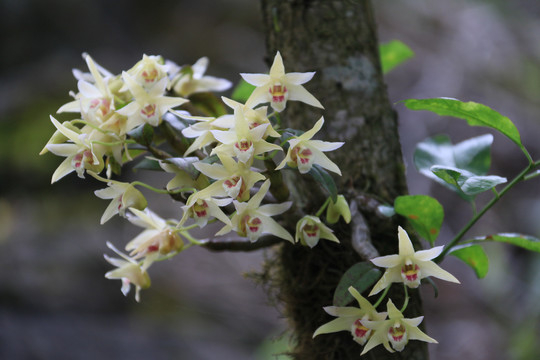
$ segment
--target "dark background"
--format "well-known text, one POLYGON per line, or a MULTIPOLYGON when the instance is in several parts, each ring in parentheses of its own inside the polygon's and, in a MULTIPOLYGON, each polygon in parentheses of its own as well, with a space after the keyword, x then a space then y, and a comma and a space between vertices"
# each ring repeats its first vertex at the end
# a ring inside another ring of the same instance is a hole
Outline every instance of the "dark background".
MULTIPOLYGON (((48 117, 69 100, 68 91, 77 89, 71 68, 86 69, 80 53, 89 52, 98 63, 115 73, 129 68, 145 54, 161 55, 180 64, 191 64, 203 55, 210 58, 209 74, 238 81, 240 72, 265 72, 265 44, 258 1, 139 1, 2 0, 0 8, 0 359, 265 359, 265 339, 279 337, 286 327, 278 311, 268 305, 262 288, 242 275, 259 269, 265 252, 246 254, 213 254, 199 248, 151 267, 152 287, 142 292, 141 304, 119 293, 120 282, 106 280, 102 275, 111 268, 102 257, 108 240, 121 247, 140 231, 117 217, 101 227, 98 220, 108 203, 92 195, 101 185, 71 175, 50 186, 50 176, 62 160, 50 154, 37 156, 54 129, 48 117)), ((444 96, 485 103, 514 120, 532 157, 539 158, 540 64, 540 3, 532 0, 502 1, 382 0, 374 2, 381 41, 402 40, 414 50, 417 56, 386 76, 391 100, 444 96)), ((439 298, 434 299, 432 289, 425 288, 426 322, 429 334, 441 343, 429 346, 434 359, 532 359, 540 356, 536 340, 540 334, 540 256, 499 244, 485 246, 490 256, 490 271, 486 279, 478 281, 471 270, 453 258, 442 264, 461 280, 462 286, 439 283, 439 298)), ((448 241, 471 216, 471 209, 457 196, 417 174, 411 159, 415 144, 437 133, 449 133, 454 143, 490 131, 483 128, 468 128, 462 120, 440 118, 428 112, 411 112, 396 103, 411 195, 430 193, 445 205, 446 219, 439 242, 448 241)), ((500 232, 522 232, 540 236, 538 179, 521 184, 470 232, 470 236, 500 232)), ((522 154, 508 139, 494 133, 492 173, 511 178, 527 164, 522 154)), ((166 217, 180 218, 179 204, 148 194, 150 207, 166 217)), ((160 188, 169 177, 137 173, 160 188)), ((479 206, 490 197, 479 196, 479 206)))

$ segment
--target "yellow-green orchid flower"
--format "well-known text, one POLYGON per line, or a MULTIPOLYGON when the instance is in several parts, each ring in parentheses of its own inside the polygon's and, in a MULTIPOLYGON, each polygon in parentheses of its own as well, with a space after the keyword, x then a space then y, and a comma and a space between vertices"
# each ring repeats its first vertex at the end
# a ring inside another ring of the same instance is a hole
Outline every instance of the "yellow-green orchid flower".
POLYGON ((323 152, 331 151, 337 149, 343 145, 343 142, 327 142, 319 140, 311 140, 316 133, 321 129, 324 123, 324 119, 322 116, 316 123, 313 128, 301 135, 288 140, 289 144, 289 149, 285 158, 276 168, 277 171, 287 165, 295 168, 297 167, 300 173, 304 174, 310 171, 313 164, 317 164, 326 169, 341 175, 339 167, 328 158, 323 152))
POLYGON ((251 170, 250 167, 240 162, 236 162, 233 158, 221 153, 217 153, 222 164, 210 164, 199 162, 193 164, 195 168, 205 175, 216 180, 214 183, 192 195, 186 205, 191 206, 198 199, 205 199, 211 197, 221 197, 228 196, 239 201, 246 201, 250 196, 250 190, 256 182, 260 181, 265 179, 264 175, 251 170))
POLYGON ((67 112, 80 112, 84 119, 97 125, 101 123, 114 109, 114 98, 107 84, 107 79, 102 76, 97 66, 89 55, 85 53, 84 57, 89 69, 93 83, 82 79, 79 80, 77 85, 79 90, 78 94, 74 95, 75 100, 66 104, 59 108, 58 113, 67 112))
POLYGON ((423 316, 409 319, 404 316, 395 306, 389 298, 387 305, 388 320, 370 321, 363 321, 365 327, 373 331, 372 336, 366 344, 361 354, 361 356, 381 343, 389 352, 402 351, 407 344, 409 340, 418 340, 433 343, 437 343, 437 341, 427 335, 418 328, 423 319, 423 316))
POLYGON ((278 51, 271 66, 269 74, 240 74, 246 82, 256 86, 245 105, 251 108, 259 104, 269 102, 274 110, 280 112, 285 110, 287 100, 296 101, 300 101, 319 108, 323 108, 320 102, 301 85, 312 79, 315 73, 314 72, 302 73, 285 73, 282 57, 278 51))
POLYGON ((118 214, 123 217, 125 217, 125 211, 129 208, 135 208, 139 210, 146 208, 147 202, 142 193, 129 183, 125 183, 117 181, 109 180, 107 188, 97 190, 93 193, 98 197, 104 199, 112 199, 109 205, 106 209, 101 218, 100 223, 103 224, 115 215, 118 214))
POLYGON ((379 313, 368 300, 363 297, 353 286, 348 288, 349 293, 357 300, 359 307, 355 307, 351 306, 345 307, 328 306, 323 308, 328 314, 337 317, 337 318, 321 326, 314 332, 313 337, 324 334, 342 331, 348 331, 352 334, 354 341, 362 345, 366 343, 372 334, 372 330, 364 326, 365 321, 380 321, 385 319, 387 314, 385 312, 379 313))
POLYGON ((124 71, 121 76, 127 87, 133 96, 133 101, 117 111, 120 114, 128 117, 127 126, 128 131, 142 124, 147 123, 152 126, 158 126, 162 121, 162 116, 168 111, 173 108, 188 102, 188 100, 180 97, 168 97, 163 95, 167 86, 168 78, 165 77, 153 84, 147 92, 131 75, 124 71))
POLYGON ((50 143, 46 145, 46 149, 57 155, 66 157, 53 174, 51 182, 52 184, 71 172, 75 171, 79 177, 84 178, 84 173, 86 169, 97 173, 101 172, 104 167, 103 157, 103 153, 98 152, 90 140, 88 134, 78 132, 67 127, 59 123, 54 117, 50 116, 52 122, 59 132, 69 139, 73 143, 66 143, 58 144, 50 143))
POLYGON ((335 242, 339 243, 339 241, 335 235, 334 235, 332 230, 323 223, 321 221, 318 217, 309 215, 307 215, 300 219, 297 223, 296 227, 295 242, 301 242, 302 245, 308 246, 312 248, 317 245, 320 239, 326 239, 335 242))
POLYGON ((235 124, 233 129, 228 131, 212 130, 211 133, 221 144, 213 149, 211 155, 215 153, 220 153, 232 156, 237 157, 239 161, 250 166, 253 162, 254 156, 267 152, 278 150, 283 150, 280 146, 266 142, 263 138, 269 123, 250 128, 248 122, 244 116, 244 113, 241 107, 236 107, 234 111, 235 124))
POLYGON ((270 217, 283 213, 289 209, 293 202, 288 202, 277 204, 270 204, 260 205, 268 191, 270 186, 270 181, 266 180, 256 194, 247 202, 239 202, 235 200, 234 204, 236 211, 231 220, 231 225, 224 226, 216 235, 223 235, 231 231, 236 231, 240 236, 247 237, 254 243, 262 234, 271 234, 294 243, 292 236, 280 225, 270 217))
POLYGON ((225 79, 204 75, 208 67, 209 61, 207 57, 202 57, 195 62, 191 67, 192 73, 181 73, 175 76, 172 81, 173 85, 173 91, 181 96, 186 97, 194 93, 212 91, 224 91, 228 89, 232 86, 231 82, 225 79))
POLYGON ((140 302, 140 290, 150 287, 151 283, 150 278, 147 272, 147 267, 117 250, 111 243, 107 242, 107 246, 119 255, 120 255, 122 259, 118 258, 112 258, 104 254, 105 259, 111 264, 117 268, 106 273, 105 276, 108 279, 120 279, 122 283, 121 291, 126 297, 129 292, 132 284, 136 287, 135 297, 136 301, 140 302))
POLYGON ((453 275, 441 268, 431 260, 437 257, 443 251, 443 246, 439 246, 428 250, 423 250, 415 252, 411 241, 407 233, 402 227, 398 227, 399 250, 399 254, 389 255, 371 259, 371 262, 377 266, 387 268, 380 280, 376 283, 369 295, 374 295, 383 290, 392 283, 397 282, 401 282, 411 288, 419 287, 421 279, 431 276, 444 280, 456 283, 460 283, 453 275))

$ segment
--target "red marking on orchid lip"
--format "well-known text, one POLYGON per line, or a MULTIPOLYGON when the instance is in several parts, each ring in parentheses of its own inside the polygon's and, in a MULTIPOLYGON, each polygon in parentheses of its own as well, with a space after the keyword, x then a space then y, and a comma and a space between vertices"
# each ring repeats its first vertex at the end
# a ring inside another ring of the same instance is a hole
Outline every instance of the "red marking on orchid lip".
POLYGON ((285 93, 289 90, 284 86, 275 84, 269 90, 269 91, 272 96, 272 101, 275 102, 283 102, 285 99, 285 93))
POLYGON ((147 251, 150 252, 154 252, 159 250, 159 247, 156 245, 150 245, 149 247, 148 245, 147 251))
POLYGON ((197 217, 205 217, 207 215, 207 211, 205 210, 201 210, 199 211, 195 211, 197 217))

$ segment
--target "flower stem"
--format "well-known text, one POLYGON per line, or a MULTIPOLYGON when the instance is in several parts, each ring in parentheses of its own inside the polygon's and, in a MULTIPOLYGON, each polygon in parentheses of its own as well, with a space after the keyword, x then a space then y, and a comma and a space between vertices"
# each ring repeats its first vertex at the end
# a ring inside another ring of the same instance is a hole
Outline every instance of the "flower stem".
POLYGON ((400 310, 402 314, 405 311, 408 305, 409 299, 408 290, 407 285, 403 284, 404 287, 405 297, 404 303, 401 310, 400 310))
POLYGON ((373 304, 374 308, 376 308, 381 304, 383 300, 386 296, 391 286, 391 284, 389 284, 384 291, 377 301, 374 305, 373 304))
POLYGON ((318 217, 320 217, 329 204, 331 198, 329 196, 321 207, 317 212, 315 216, 318 217))

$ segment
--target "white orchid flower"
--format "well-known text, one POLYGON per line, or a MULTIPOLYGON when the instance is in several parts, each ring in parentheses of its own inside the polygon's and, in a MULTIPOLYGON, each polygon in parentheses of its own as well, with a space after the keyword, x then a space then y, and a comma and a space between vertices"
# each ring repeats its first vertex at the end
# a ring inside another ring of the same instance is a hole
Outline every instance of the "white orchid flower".
POLYGON ((211 155, 217 153, 222 153, 231 156, 237 157, 239 161, 247 165, 251 165, 255 156, 263 153, 282 149, 279 145, 268 143, 263 138, 269 123, 250 128, 249 124, 245 117, 241 107, 235 107, 234 114, 235 124, 233 129, 228 131, 214 130, 210 131, 213 135, 221 144, 213 149, 211 155))
POLYGON ((453 275, 441 268, 431 260, 437 257, 443 251, 443 246, 439 246, 428 250, 423 250, 415 252, 411 241, 407 233, 402 227, 398 227, 399 250, 399 254, 389 255, 371 259, 371 262, 377 266, 387 268, 380 280, 376 283, 369 295, 374 295, 385 289, 389 284, 401 282, 411 288, 419 287, 421 279, 431 276, 444 280, 456 283, 460 283, 453 275))
POLYGON ((339 241, 335 235, 334 235, 332 230, 323 223, 321 221, 318 217, 307 215, 300 219, 297 223, 296 227, 295 242, 300 242, 304 245, 308 246, 312 248, 317 245, 320 239, 326 239, 335 242, 339 243, 339 241))
POLYGON ((402 351, 410 340, 418 340, 433 343, 437 343, 437 341, 427 335, 418 328, 423 319, 423 316, 410 319, 405 317, 395 306, 389 298, 387 305, 388 320, 376 321, 363 321, 363 325, 374 332, 365 346, 361 354, 362 355, 366 353, 377 345, 382 344, 389 352, 402 351))
POLYGON ((337 317, 337 318, 321 326, 314 332, 313 337, 320 335, 342 331, 350 331, 353 337, 354 341, 362 345, 366 343, 372 334, 372 330, 364 326, 365 321, 380 321, 385 319, 387 315, 386 312, 379 313, 368 300, 363 297, 353 286, 348 288, 349 293, 357 300, 359 307, 350 306, 346 307, 329 306, 323 308, 328 314, 337 317))
POLYGON ((126 297, 129 292, 132 284, 136 287, 135 297, 136 301, 140 302, 140 290, 150 287, 151 283, 150 278, 147 272, 147 266, 146 268, 134 259, 127 256, 114 247, 111 243, 107 242, 107 246, 119 255, 122 258, 112 258, 104 254, 105 259, 111 264, 117 268, 106 273, 105 276, 108 279, 120 279, 122 283, 121 291, 126 297))
POLYGON ((300 101, 319 108, 323 108, 322 104, 301 85, 313 78, 315 72, 301 73, 285 73, 282 57, 278 51, 271 66, 269 74, 248 74, 246 73, 240 74, 246 82, 257 87, 252 93, 246 103, 247 106, 252 108, 261 103, 270 102, 272 108, 276 111, 280 112, 285 110, 287 100, 296 101, 300 101))
POLYGON ((270 181, 266 180, 256 194, 247 202, 239 202, 235 200, 233 203, 235 207, 236 211, 231 220, 231 225, 226 225, 215 235, 224 235, 231 231, 236 231, 240 236, 247 237, 254 243, 262 234, 270 234, 294 243, 294 240, 287 230, 270 217, 283 213, 289 209, 293 202, 286 202, 278 204, 270 204, 260 205, 268 191, 270 186, 270 181))
POLYGON ((181 73, 174 77, 173 82, 173 91, 181 96, 186 97, 194 93, 212 91, 224 91, 228 89, 232 86, 231 82, 225 79, 204 75, 207 69, 209 62, 208 57, 202 57, 195 62, 191 67, 192 73, 181 73))
POLYGON ((321 129, 324 123, 324 119, 322 116, 316 123, 313 128, 307 131, 301 135, 288 140, 289 145, 289 149, 285 158, 275 169, 278 170, 288 165, 295 168, 297 167, 300 173, 304 174, 310 171, 313 165, 317 164, 326 169, 341 175, 339 167, 326 156, 323 152, 331 151, 339 148, 345 143, 341 142, 329 142, 318 140, 311 140, 316 133, 321 129))
POLYGON ((162 116, 168 111, 189 101, 179 97, 168 97, 163 95, 167 86, 168 79, 165 77, 158 81, 149 88, 148 92, 130 75, 126 72, 122 72, 122 77, 127 87, 133 96, 134 100, 116 112, 129 118, 126 126, 128 131, 142 124, 147 123, 153 126, 158 126, 162 121, 162 116))

